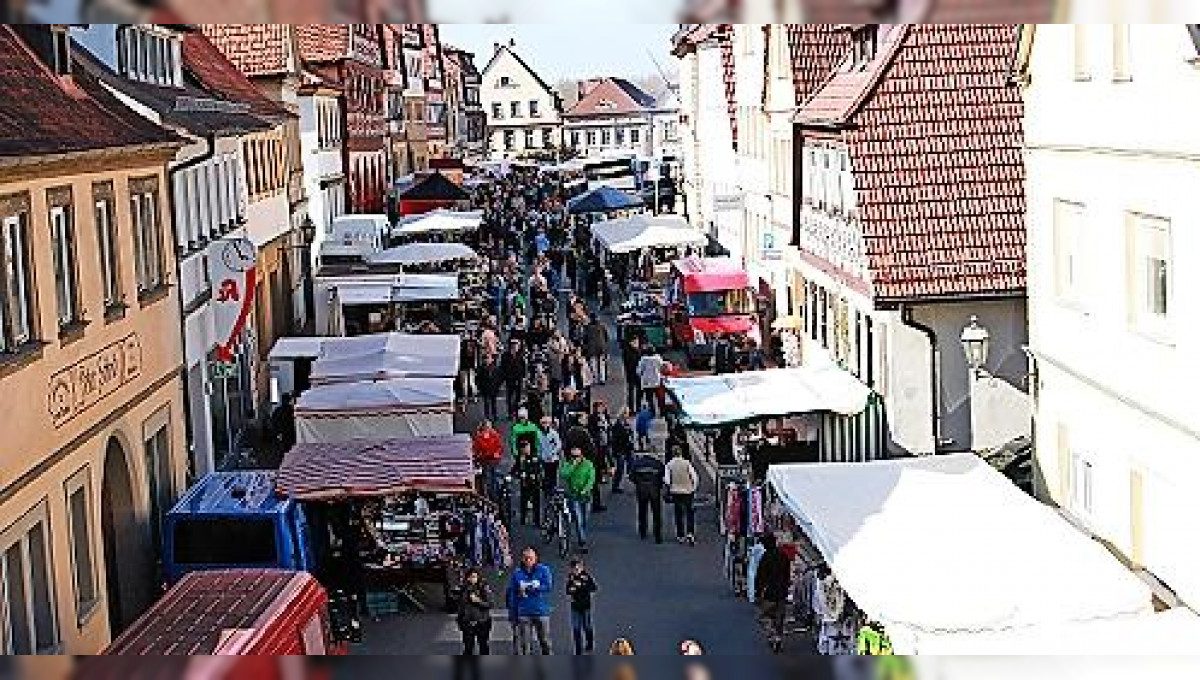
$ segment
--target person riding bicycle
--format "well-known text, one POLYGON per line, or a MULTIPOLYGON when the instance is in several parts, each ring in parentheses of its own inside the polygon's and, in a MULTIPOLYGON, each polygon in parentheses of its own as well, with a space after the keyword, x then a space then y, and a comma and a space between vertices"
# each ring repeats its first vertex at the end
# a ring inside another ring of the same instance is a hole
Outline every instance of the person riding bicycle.
POLYGON ((587 519, 592 497, 592 493, 597 481, 595 468, 592 462, 585 457, 582 449, 576 446, 570 448, 569 458, 560 467, 560 478, 563 482, 565 494, 578 536, 581 553, 587 553, 587 519))

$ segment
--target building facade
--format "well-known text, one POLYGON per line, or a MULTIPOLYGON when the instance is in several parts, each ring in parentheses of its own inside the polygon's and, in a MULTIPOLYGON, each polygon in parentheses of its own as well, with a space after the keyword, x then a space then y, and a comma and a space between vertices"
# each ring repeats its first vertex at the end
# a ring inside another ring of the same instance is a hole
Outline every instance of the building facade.
POLYGON ((1189 115, 1198 93, 1200 37, 1194 26, 1086 24, 1025 27, 1019 69, 1024 91, 1028 190, 1030 345, 1036 360, 1036 455, 1040 494, 1114 549, 1136 569, 1153 575, 1192 607, 1200 602, 1200 554, 1186 526, 1199 507, 1196 467, 1200 457, 1200 416, 1185 392, 1200 376, 1198 335, 1200 312, 1185 300, 1200 287, 1200 268, 1193 267, 1200 250, 1200 237, 1190 225, 1198 216, 1191 190, 1200 179, 1200 136, 1189 115))
POLYGON ((578 156, 591 159, 626 157, 655 158, 657 138, 654 117, 658 110, 658 100, 629 81, 622 78, 606 77, 579 82, 578 103, 563 114, 563 137, 565 146, 575 151, 578 156))
POLYGON ((562 145, 561 127, 562 121, 562 109, 561 100, 551 87, 516 53, 515 40, 505 44, 496 43, 491 58, 482 73, 481 100, 487 119, 489 157, 496 159, 509 159, 539 155, 553 156, 562 145))
POLYGON ((426 126, 429 158, 445 158, 449 150, 448 127, 448 108, 446 90, 445 63, 443 57, 439 31, 436 24, 419 24, 423 40, 421 59, 424 79, 426 126))
POLYGON ((448 98, 448 121, 454 153, 457 157, 474 160, 482 160, 486 155, 486 117, 480 97, 481 75, 474 62, 474 54, 458 48, 443 45, 443 52, 447 67, 447 91, 455 93, 452 99, 448 98))
POLYGON ((798 108, 793 139, 796 158, 791 295, 801 300, 804 320, 803 362, 837 363, 873 389, 886 415, 888 452, 898 454, 989 450, 1030 431, 1025 343, 1024 176, 1021 155, 1021 102, 1007 80, 1017 33, 1011 25, 865 25, 836 27, 843 35, 830 43, 837 50, 833 70, 798 108), (991 332, 991 353, 978 372, 968 367, 960 338, 973 317, 991 332), (956 82, 954 90, 932 86, 935 81, 956 82))
POLYGON ((184 364, 168 168, 182 141, 133 112, 75 60, 67 27, 30 26, 0 28, 0 75, 6 95, 0 109, 10 130, 0 137, 0 236, 4 275, 0 288, 0 393, 0 419, 7 424, 1 450, 0 548, 5 576, 2 643, 6 654, 95 654, 150 604, 156 594, 160 521, 186 483, 185 403, 182 382, 184 364))

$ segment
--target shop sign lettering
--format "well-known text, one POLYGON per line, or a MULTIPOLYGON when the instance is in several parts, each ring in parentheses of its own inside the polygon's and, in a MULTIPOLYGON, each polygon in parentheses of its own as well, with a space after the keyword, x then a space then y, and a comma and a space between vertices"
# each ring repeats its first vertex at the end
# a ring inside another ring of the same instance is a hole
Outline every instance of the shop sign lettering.
POLYGON ((48 391, 48 408, 55 428, 59 428, 141 375, 141 348, 137 334, 131 334, 121 340, 115 342, 54 374, 49 380, 48 391))

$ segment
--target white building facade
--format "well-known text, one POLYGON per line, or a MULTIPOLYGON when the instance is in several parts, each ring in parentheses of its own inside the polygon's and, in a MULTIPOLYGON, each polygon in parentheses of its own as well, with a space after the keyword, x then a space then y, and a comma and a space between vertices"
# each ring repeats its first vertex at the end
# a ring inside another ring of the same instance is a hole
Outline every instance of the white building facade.
POLYGON ((1200 603, 1200 546, 1194 539, 1193 520, 1200 512, 1200 414, 1188 389, 1200 379, 1200 310, 1188 298, 1200 289, 1200 209, 1193 197, 1200 182, 1200 130, 1193 119, 1200 102, 1200 41, 1193 26, 1080 24, 1026 27, 1022 43, 1028 182, 1030 344, 1036 359, 1036 444, 1041 493, 1118 551, 1131 565, 1153 574, 1192 607, 1200 603))
POLYGON ((488 156, 493 159, 510 159, 560 148, 562 144, 561 117, 561 101, 552 88, 517 55, 514 41, 507 44, 496 44, 494 53, 481 75, 480 99, 487 117, 488 156))

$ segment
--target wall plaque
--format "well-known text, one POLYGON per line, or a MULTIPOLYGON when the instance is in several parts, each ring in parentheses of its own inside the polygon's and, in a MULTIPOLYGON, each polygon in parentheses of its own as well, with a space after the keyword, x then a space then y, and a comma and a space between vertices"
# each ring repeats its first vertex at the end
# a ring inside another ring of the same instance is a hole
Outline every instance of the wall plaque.
POLYGON ((140 376, 142 360, 140 343, 137 334, 130 334, 54 374, 48 384, 48 408, 55 428, 61 427, 122 387, 140 376))

